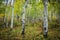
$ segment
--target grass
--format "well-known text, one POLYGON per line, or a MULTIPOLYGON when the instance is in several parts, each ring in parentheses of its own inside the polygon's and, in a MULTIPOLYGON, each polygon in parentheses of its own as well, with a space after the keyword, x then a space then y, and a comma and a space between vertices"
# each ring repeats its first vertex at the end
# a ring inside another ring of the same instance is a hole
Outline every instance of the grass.
POLYGON ((32 27, 30 27, 26 28, 25 33, 24 37, 25 35, 24 39, 21 34, 21 27, 16 27, 15 29, 14 27, 10 35, 8 35, 10 30, 9 28, 5 29, 1 29, 0 33, 1 31, 0 35, 1 33, 1 38, 0 36, 1 40, 8 40, 10 38, 11 40, 17 39, 17 40, 21 39, 19 40, 25 39, 29 40, 30 38, 30 40, 35 39, 36 35, 37 35, 41 32, 41 28, 36 29, 38 28, 34 27, 36 28, 32 27), (8 38, 6 37, 10 37, 9 38, 8 38), (4 38, 3 39, 3 37, 4 37, 4 38))
MULTIPOLYGON (((59 32, 56 28, 52 29, 49 29, 48 36, 48 38, 44 38, 43 36, 42 29, 41 27, 26 27, 25 31, 25 35, 22 36, 21 33, 21 27, 19 25, 18 27, 14 27, 12 31, 10 31, 10 28, 4 28, 0 29, 0 40, 60 40, 60 30, 59 32), (10 33, 10 34, 9 35, 9 33, 10 33)), ((59 27, 58 29, 60 29, 59 27)))
MULTIPOLYGON (((27 25, 26 23, 25 30, 25 35, 21 35, 22 28, 21 25, 17 26, 13 26, 15 27, 11 30, 10 31, 10 27, 5 28, 5 27, 0 26, 1 27, 0 30, 0 40, 60 40, 60 27, 54 27, 54 25, 50 25, 50 24, 49 22, 49 27, 48 36, 49 37, 45 38, 43 36, 42 24, 40 22, 33 25, 29 24, 27 25)), ((52 24, 53 24, 53 23, 52 22, 52 24)))

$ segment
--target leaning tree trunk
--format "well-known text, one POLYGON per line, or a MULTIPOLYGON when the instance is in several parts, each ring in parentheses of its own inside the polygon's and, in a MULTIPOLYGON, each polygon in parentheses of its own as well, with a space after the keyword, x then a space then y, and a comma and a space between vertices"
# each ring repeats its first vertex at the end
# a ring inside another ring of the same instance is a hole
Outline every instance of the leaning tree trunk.
POLYGON ((12 12, 11 23, 11 30, 13 28, 13 24, 14 14, 14 0, 11 0, 12 12))
POLYGON ((44 16, 43 23, 44 21, 43 28, 44 32, 43 30, 44 37, 47 37, 48 31, 48 0, 44 0, 44 16))
POLYGON ((26 9, 28 2, 28 0, 26 0, 26 2, 23 8, 22 20, 22 35, 26 34, 25 33, 25 21, 26 9))

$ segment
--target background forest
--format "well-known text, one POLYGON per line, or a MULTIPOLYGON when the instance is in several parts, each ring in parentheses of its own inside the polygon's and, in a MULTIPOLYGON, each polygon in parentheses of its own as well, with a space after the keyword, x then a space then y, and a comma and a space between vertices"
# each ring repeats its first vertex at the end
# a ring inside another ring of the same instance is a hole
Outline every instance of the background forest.
POLYGON ((60 0, 0 0, 0 40, 60 40, 60 0))

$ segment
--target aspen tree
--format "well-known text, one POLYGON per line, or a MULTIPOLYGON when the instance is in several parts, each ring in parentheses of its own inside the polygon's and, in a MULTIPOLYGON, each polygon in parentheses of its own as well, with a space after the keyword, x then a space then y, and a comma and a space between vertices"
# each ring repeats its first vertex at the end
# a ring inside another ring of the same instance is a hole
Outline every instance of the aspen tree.
POLYGON ((26 9, 28 2, 28 0, 25 0, 25 4, 23 8, 22 20, 22 36, 25 32, 25 21, 26 9))
POLYGON ((14 14, 14 0, 11 0, 11 2, 12 12, 11 23, 11 28, 13 28, 13 24, 14 14))
POLYGON ((48 0, 44 0, 44 14, 43 23, 44 21, 43 26, 43 31, 44 37, 47 37, 48 31, 48 0))

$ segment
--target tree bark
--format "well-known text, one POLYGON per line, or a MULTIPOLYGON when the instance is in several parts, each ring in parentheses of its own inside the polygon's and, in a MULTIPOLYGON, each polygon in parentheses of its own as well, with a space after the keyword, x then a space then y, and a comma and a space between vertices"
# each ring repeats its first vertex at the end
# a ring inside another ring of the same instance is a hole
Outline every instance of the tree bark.
POLYGON ((22 35, 26 34, 25 33, 25 21, 26 9, 28 2, 28 0, 25 0, 26 2, 23 8, 22 20, 22 35))
POLYGON ((6 19, 6 14, 8 10, 7 9, 8 4, 8 0, 5 0, 5 3, 4 1, 6 9, 5 10, 4 20, 4 24, 6 27, 6 23, 7 17, 6 19))
POLYGON ((43 31, 44 37, 47 37, 48 31, 48 0, 44 0, 44 16, 43 23, 44 21, 43 26, 43 31))
POLYGON ((13 28, 13 24, 14 14, 14 0, 11 0, 12 12, 11 23, 11 28, 13 28))
POLYGON ((10 8, 11 2, 11 0, 8 0, 8 3, 7 3, 9 10, 8 8, 7 16, 7 20, 6 27, 8 27, 9 21, 10 11, 9 13, 11 6, 10 8))

